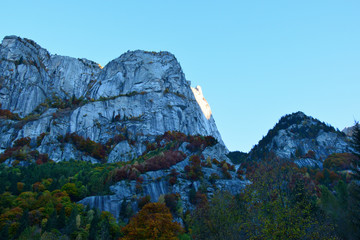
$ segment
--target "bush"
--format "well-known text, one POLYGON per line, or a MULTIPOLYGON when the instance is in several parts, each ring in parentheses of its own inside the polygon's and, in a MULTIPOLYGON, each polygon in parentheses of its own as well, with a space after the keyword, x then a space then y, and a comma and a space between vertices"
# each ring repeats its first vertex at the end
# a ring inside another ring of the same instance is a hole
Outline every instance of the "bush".
POLYGON ((350 153, 335 153, 330 155, 325 159, 323 164, 324 168, 327 168, 337 170, 346 170, 351 168, 351 164, 356 161, 357 161, 358 158, 354 155, 350 153))
POLYGON ((141 210, 146 204, 150 203, 151 198, 149 197, 151 196, 147 195, 143 197, 142 197, 137 200, 138 206, 139 209, 141 210))

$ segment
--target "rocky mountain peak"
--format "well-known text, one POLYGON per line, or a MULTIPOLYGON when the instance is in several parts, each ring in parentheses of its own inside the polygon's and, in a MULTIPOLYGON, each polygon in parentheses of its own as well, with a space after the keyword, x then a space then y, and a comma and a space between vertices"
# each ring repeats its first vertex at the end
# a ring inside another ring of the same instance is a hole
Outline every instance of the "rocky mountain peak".
POLYGON ((186 81, 185 76, 182 71, 181 67, 174 55, 168 52, 150 52, 139 50, 134 51, 129 51, 123 54, 118 58, 110 62, 103 68, 98 77, 98 80, 91 90, 91 97, 97 99, 101 97, 112 97, 121 94, 127 94, 133 92, 173 92, 188 98, 192 98, 189 94, 190 82, 186 81))
POLYGON ((168 131, 177 131, 190 135, 212 136, 217 139, 220 145, 227 151, 218 131, 209 106, 203 96, 200 88, 192 89, 174 55, 168 52, 128 51, 101 68, 96 62, 82 58, 75 58, 51 54, 31 40, 14 36, 5 38, 0 46, 0 101, 1 107, 7 115, 0 122, 0 148, 6 149, 14 145, 14 141, 27 138, 34 142, 41 137, 37 145, 31 145, 42 154, 48 154, 51 159, 58 161, 72 158, 93 161, 126 161, 142 154, 146 148, 147 143, 155 140, 156 136, 161 135, 168 131), (81 137, 103 145, 115 138, 121 139, 109 148, 107 153, 95 158, 83 153, 70 144, 65 144, 60 139, 74 133, 81 137))

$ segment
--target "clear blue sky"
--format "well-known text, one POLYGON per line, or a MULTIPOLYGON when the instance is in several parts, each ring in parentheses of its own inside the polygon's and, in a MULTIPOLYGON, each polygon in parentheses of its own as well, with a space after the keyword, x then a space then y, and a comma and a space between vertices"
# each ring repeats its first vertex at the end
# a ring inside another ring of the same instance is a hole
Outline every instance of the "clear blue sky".
POLYGON ((1 1, 0 38, 10 34, 32 39, 52 53, 91 59, 103 65, 128 50, 170 51, 175 55, 181 64, 187 79, 192 81, 193 86, 200 85, 212 109, 215 120, 225 142, 230 150, 249 151, 283 115, 297 111, 301 111, 328 123, 339 129, 352 125, 355 119, 360 120, 360 1, 333 1, 329 0, 293 1, 225 1, 176 1, 172 0, 154 1, 150 0, 106 1, 21 1, 1 1))

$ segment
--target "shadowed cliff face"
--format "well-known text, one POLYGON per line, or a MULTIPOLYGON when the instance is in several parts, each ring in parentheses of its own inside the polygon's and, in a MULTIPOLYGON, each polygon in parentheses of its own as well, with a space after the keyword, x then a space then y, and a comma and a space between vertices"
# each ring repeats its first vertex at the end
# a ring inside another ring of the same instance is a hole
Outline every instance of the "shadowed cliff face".
POLYGON ((0 47, 0 97, 1 109, 17 114, 20 118, 1 118, 0 123, 0 148, 5 149, 13 145, 13 141, 30 136, 34 148, 41 153, 47 153, 51 159, 58 161, 72 158, 93 161, 97 161, 90 156, 86 156, 69 144, 60 143, 59 138, 69 133, 75 132, 83 138, 104 144, 119 134, 125 135, 129 144, 122 142, 111 148, 117 151, 108 153, 110 162, 128 160, 140 155, 146 148, 145 142, 154 140, 156 136, 168 131, 179 131, 186 134, 195 135, 213 136, 225 147, 218 131, 209 106, 199 90, 194 93, 174 55, 167 52, 128 51, 102 68, 97 63, 84 59, 78 59, 51 54, 31 40, 12 36, 4 38, 0 47), (36 139, 43 136, 40 142, 36 139))

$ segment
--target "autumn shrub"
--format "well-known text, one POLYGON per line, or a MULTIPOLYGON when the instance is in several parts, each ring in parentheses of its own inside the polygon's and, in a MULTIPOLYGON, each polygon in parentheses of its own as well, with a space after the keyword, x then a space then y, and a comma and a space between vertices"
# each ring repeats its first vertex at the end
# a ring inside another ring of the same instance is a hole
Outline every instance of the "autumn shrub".
POLYGON ((88 138, 86 139, 81 136, 80 136, 75 133, 67 133, 64 137, 60 137, 60 142, 66 142, 71 143, 80 151, 84 152, 92 157, 97 159, 100 160, 104 160, 107 155, 106 147, 99 143, 93 141, 88 138))
POLYGON ((216 173, 212 173, 209 178, 209 180, 211 184, 215 184, 216 180, 220 179, 219 175, 216 173))
POLYGON ((13 113, 9 110, 5 109, 1 109, 2 105, 0 102, 0 118, 3 118, 13 120, 19 120, 21 119, 18 114, 15 114, 13 113))
POLYGON ((311 150, 310 150, 305 154, 304 158, 308 158, 315 159, 316 155, 315 157, 315 152, 311 150))
POLYGON ((175 185, 177 182, 177 176, 180 174, 175 170, 177 169, 171 169, 171 173, 169 175, 170 179, 169 177, 169 184, 171 185, 175 185))
POLYGON ((343 170, 350 169, 353 162, 357 161, 358 158, 354 155, 350 153, 335 153, 330 155, 325 159, 323 164, 324 168, 327 168, 337 170, 343 170))
POLYGON ((184 230, 179 223, 173 221, 173 218, 169 209, 164 204, 158 203, 148 203, 130 220, 129 224, 122 229, 124 236, 120 239, 127 240, 154 239, 161 239, 176 240, 178 235, 184 232, 184 230))
POLYGON ((49 160, 48 154, 39 154, 37 160, 36 159, 36 164, 41 165, 39 164, 43 164, 49 162, 50 158, 49 160))
POLYGON ((175 164, 184 160, 186 156, 183 152, 179 151, 165 151, 160 154, 153 157, 145 161, 145 170, 148 171, 155 171, 163 169, 167 169, 175 164))
POLYGON ((186 177, 190 180, 194 180, 192 181, 198 180, 203 176, 201 162, 200 157, 197 155, 192 155, 189 160, 190 164, 190 166, 188 165, 185 166, 184 169, 186 173, 186 177))
POLYGON ((37 146, 39 147, 41 145, 42 141, 47 134, 48 133, 42 133, 36 138, 37 146))
POLYGON ((151 198, 149 197, 151 196, 147 195, 143 197, 142 197, 137 200, 138 206, 139 209, 141 210, 146 204, 150 203, 151 198))
POLYGON ((31 141, 30 137, 24 137, 26 138, 21 138, 16 140, 13 145, 15 147, 22 147, 26 145, 30 145, 30 141, 31 141))

